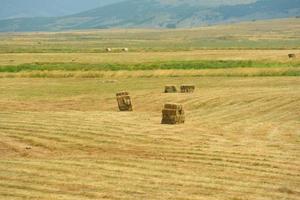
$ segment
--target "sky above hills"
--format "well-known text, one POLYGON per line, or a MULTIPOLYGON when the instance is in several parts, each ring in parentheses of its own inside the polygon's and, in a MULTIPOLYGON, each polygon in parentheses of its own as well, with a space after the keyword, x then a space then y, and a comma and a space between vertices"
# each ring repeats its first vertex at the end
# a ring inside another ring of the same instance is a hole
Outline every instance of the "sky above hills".
POLYGON ((51 17, 67 15, 76 13, 91 9, 118 2, 123 0, 0 0, 0 19, 14 18, 27 17, 51 17))
MULTIPOLYGON (((103 6, 120 2, 125 0, 0 0, 0 19, 16 18, 29 17, 54 17, 68 15, 77 13, 103 6)), ((225 5, 231 5, 239 3, 247 3, 257 1, 255 0, 156 0, 164 4, 172 4, 170 5, 179 4, 192 4, 210 7, 212 6, 225 5)), ((147 3, 147 0, 140 0, 140 2, 144 2, 147 3)))

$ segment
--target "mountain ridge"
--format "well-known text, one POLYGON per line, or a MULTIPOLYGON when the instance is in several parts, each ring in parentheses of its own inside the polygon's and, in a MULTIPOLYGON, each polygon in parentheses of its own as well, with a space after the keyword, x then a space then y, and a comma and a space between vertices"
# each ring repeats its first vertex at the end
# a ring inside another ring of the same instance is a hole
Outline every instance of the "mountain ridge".
POLYGON ((22 19, 4 20, 0 21, 0 31, 12 32, 15 31, 55 31, 85 29, 123 28, 187 28, 200 26, 244 21, 265 19, 282 18, 300 15, 300 0, 265 0, 253 1, 249 3, 237 4, 217 5, 208 7, 204 5, 189 3, 185 0, 181 1, 175 0, 171 1, 161 0, 145 0, 142 2, 139 0, 129 0, 75 14, 63 17, 47 18, 36 18, 22 19))

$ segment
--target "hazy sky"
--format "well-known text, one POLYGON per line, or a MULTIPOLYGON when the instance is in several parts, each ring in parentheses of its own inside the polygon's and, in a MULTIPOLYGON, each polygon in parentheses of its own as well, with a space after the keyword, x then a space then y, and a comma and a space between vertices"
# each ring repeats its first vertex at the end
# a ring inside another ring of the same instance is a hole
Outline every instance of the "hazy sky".
POLYGON ((71 14, 91 9, 105 5, 121 1, 123 0, 0 0, 0 19, 7 18, 25 17, 46 16, 46 17, 51 16, 59 16, 71 14))

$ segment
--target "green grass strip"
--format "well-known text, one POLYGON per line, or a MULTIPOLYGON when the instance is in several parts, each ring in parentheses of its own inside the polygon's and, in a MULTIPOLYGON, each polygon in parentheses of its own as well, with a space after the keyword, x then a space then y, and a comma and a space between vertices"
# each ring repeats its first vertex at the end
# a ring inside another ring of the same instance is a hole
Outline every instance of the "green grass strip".
POLYGON ((204 69, 216 69, 239 68, 261 68, 284 67, 300 67, 300 62, 290 62, 286 63, 267 61, 260 61, 244 60, 240 61, 232 60, 213 60, 215 61, 207 60, 203 60, 199 61, 182 61, 160 62, 151 63, 131 64, 91 64, 69 63, 38 63, 26 64, 7 66, 0 66, 0 72, 16 73, 26 71, 115 71, 126 70, 130 71, 139 70, 169 70, 174 69, 189 70, 193 69, 197 70, 204 69))

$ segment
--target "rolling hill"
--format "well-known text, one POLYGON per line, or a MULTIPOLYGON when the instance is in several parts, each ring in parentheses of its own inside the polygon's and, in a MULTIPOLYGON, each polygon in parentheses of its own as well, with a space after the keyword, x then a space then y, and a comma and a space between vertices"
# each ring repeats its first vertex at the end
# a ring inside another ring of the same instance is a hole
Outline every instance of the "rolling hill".
POLYGON ((192 27, 216 24, 227 23, 251 20, 265 19, 282 18, 300 15, 300 0, 272 0, 248 1, 243 3, 235 1, 228 1, 226 4, 219 1, 213 1, 209 4, 199 1, 180 1, 176 0, 172 1, 162 0, 129 0, 101 7, 77 14, 62 17, 48 18, 25 18, 6 20, 0 21, 0 31, 12 32, 15 31, 58 31, 65 30, 88 29, 121 28, 175 28, 192 27))

